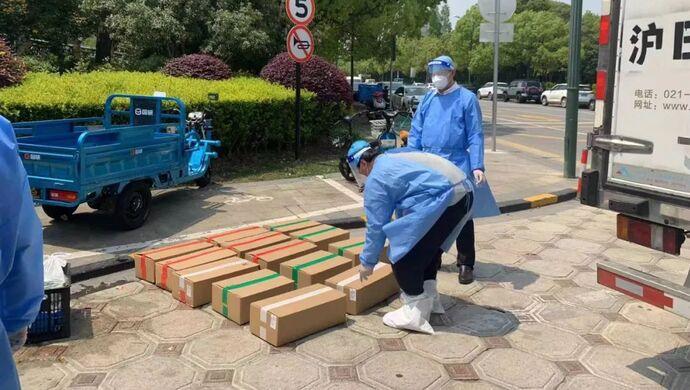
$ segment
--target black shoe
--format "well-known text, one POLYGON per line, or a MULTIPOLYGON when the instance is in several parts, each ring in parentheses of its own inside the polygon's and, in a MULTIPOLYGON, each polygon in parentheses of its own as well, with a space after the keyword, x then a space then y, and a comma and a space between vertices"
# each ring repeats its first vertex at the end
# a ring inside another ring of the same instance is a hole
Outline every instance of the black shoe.
POLYGON ((474 280, 473 272, 473 268, 468 266, 460 266, 460 268, 458 278, 459 283, 463 285, 471 284, 474 280))

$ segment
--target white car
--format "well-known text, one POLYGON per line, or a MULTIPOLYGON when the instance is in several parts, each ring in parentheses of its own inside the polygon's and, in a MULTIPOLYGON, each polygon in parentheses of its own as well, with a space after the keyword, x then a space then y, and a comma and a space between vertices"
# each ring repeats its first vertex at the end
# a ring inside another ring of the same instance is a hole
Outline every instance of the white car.
POLYGON ((566 108, 567 88, 567 84, 557 84, 550 89, 543 92, 541 96, 541 102, 544 107, 550 104, 558 104, 562 107, 566 108))
MULTIPOLYGON (((477 99, 487 98, 490 100, 492 99, 493 89, 493 82, 488 82, 477 90, 477 99)), ((499 97, 505 95, 508 86, 507 83, 501 82, 497 82, 497 93, 499 97)))
MULTIPOLYGON (((549 90, 544 91, 541 96, 541 102, 544 107, 550 104, 557 104, 564 108, 567 106, 567 84, 557 84, 549 90)), ((579 87, 578 100, 578 105, 581 106, 587 107, 591 110, 595 110, 595 103, 594 92, 592 92, 588 85, 581 84, 579 87)))

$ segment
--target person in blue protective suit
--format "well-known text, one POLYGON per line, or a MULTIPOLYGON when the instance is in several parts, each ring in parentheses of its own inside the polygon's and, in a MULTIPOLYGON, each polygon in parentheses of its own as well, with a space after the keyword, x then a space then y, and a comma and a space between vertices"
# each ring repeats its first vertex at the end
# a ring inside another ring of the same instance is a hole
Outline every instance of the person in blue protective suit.
POLYGON ((348 159, 366 179, 364 194, 364 206, 367 223, 365 244, 360 256, 359 277, 365 281, 375 268, 386 240, 390 241, 389 256, 395 277, 402 291, 401 297, 402 307, 385 315, 382 320, 387 326, 433 334, 433 329, 429 323, 430 313, 444 313, 437 290, 436 276, 440 263, 442 253, 449 250, 470 214, 472 205, 472 185, 463 172, 449 161, 438 156, 405 148, 395 149, 384 154, 377 148, 373 148, 365 142, 356 142, 349 150, 348 159), (396 218, 391 220, 395 212, 396 218))
POLYGON ((4 117, 0 116, 0 193, 0 268, 0 390, 12 390, 20 388, 16 369, 12 354, 24 344, 27 334, 27 327, 35 320, 43 297, 43 281, 42 228, 34 209, 26 172, 19 158, 16 140, 12 126, 4 117))
MULTIPOLYGON (((473 209, 472 217, 488 217, 501 214, 485 177, 484 154, 484 139, 482 125, 482 116, 478 100, 474 94, 454 82, 455 67, 451 57, 441 56, 428 63, 428 71, 435 89, 426 94, 416 110, 408 140, 409 147, 441 156, 449 160, 462 170, 470 178, 474 180, 474 189, 475 205, 473 209)), ((460 284, 468 284, 473 282, 473 270, 475 262, 474 221, 470 219, 466 224, 457 241, 459 276, 460 284)))

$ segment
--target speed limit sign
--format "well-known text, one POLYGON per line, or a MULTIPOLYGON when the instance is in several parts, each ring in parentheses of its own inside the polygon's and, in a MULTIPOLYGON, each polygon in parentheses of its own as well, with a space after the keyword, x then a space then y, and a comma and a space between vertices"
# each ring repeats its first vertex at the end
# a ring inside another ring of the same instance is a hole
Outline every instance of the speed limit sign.
POLYGON ((308 25, 312 20, 314 16, 315 10, 315 4, 314 0, 286 0, 286 12, 290 20, 296 25, 308 25))

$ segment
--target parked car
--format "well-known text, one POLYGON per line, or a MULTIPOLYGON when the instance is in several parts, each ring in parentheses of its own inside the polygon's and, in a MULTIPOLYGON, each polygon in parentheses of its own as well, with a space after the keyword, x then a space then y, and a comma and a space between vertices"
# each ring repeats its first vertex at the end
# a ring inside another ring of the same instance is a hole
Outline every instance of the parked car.
MULTIPOLYGON (((477 90, 477 99, 487 98, 490 100, 492 99, 493 89, 493 82, 488 82, 477 90)), ((508 85, 507 83, 501 82, 497 82, 497 94, 501 99, 505 95, 508 85)))
MULTIPOLYGON (((567 84, 557 84, 549 90, 543 92, 541 96, 541 101, 542 105, 546 106, 550 104, 558 104, 564 108, 567 106, 567 84)), ((595 104, 595 99, 593 91, 586 85, 580 85, 578 101, 580 107, 587 107, 591 110, 594 110, 595 104)))
POLYGON ((471 92, 475 94, 477 93, 478 89, 475 85, 471 84, 461 84, 459 85, 465 88, 471 92))
POLYGON ((426 86, 419 86, 409 85, 407 86, 399 87, 390 98, 392 109, 399 110, 415 109, 423 97, 429 90, 426 86))
POLYGON ((534 80, 514 80, 508 85, 507 92, 504 96, 504 101, 508 101, 511 99, 515 99, 518 103, 523 103, 530 100, 538 104, 541 100, 541 96, 543 89, 541 82, 534 80))

